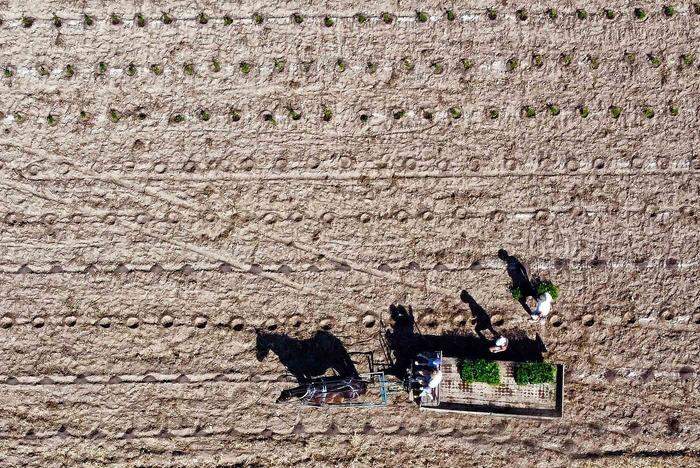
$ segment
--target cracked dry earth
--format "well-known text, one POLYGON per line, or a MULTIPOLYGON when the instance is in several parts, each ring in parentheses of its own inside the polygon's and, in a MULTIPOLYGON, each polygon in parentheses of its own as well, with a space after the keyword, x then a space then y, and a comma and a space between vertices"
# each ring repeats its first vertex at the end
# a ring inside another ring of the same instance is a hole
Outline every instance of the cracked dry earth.
POLYGON ((537 2, 529 6, 480 1, 452 2, 90 2, 2 1, 0 183, 0 466, 699 466, 700 441, 698 243, 700 52, 700 14, 689 1, 665 12, 661 2, 537 2), (322 327, 339 337, 350 351, 379 351, 380 320, 391 303, 412 304, 423 332, 471 331, 458 291, 465 287, 507 332, 539 333, 549 349, 545 359, 566 364, 565 417, 555 421, 422 412, 399 395, 388 408, 351 410, 273 404, 280 390, 294 384, 275 355, 256 361, 254 329, 267 328, 303 339, 322 327), (533 324, 507 293, 508 278, 495 253, 501 246, 520 257, 534 273, 559 283, 563 294, 546 324, 533 324))

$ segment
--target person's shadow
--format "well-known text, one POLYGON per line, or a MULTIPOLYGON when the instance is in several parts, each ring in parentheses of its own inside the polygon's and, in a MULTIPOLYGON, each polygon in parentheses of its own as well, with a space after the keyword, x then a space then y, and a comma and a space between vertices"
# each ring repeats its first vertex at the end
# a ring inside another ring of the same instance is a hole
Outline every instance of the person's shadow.
POLYGON ((500 259, 506 263, 506 270, 512 281, 512 288, 516 288, 519 289, 521 295, 518 301, 526 312, 530 315, 533 313, 527 302, 527 298, 531 297, 536 300, 537 298, 537 294, 532 282, 530 279, 526 268, 515 256, 509 255, 507 251, 503 249, 499 249, 498 254, 499 259, 500 259))
POLYGON ((483 333, 484 330, 489 330, 494 336, 498 335, 491 322, 491 318, 484 308, 476 302, 476 301, 466 290, 462 290, 460 294, 461 300, 468 305, 475 322, 475 331, 478 336, 484 339, 486 339, 483 333))
POLYGON ((333 370, 337 377, 356 377, 358 373, 348 352, 340 340, 332 334, 326 331, 318 331, 309 339, 299 339, 283 334, 258 331, 256 335, 256 356, 258 361, 263 361, 271 351, 277 355, 281 362, 300 384, 308 383, 326 374, 329 369, 333 370))

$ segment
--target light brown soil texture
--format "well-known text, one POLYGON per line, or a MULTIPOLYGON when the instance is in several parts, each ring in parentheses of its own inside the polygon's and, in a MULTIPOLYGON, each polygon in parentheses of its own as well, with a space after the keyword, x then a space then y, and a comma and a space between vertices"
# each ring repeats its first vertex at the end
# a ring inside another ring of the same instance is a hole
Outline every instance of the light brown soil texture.
POLYGON ((690 1, 665 10, 662 2, 445 2, 196 2, 2 1, 0 108, 0 466, 698 466, 700 445, 698 234, 700 79, 700 13, 690 1), (274 354, 256 360, 256 328, 303 338, 324 326, 352 351, 379 351, 380 320, 393 302, 412 305, 423 333, 470 332, 469 311, 458 295, 465 287, 491 316, 502 316, 501 331, 539 335, 548 348, 545 359, 566 364, 565 417, 556 421, 422 412, 400 395, 385 409, 306 408, 274 403, 279 391, 294 382, 274 354), (496 253, 500 247, 519 257, 533 273, 560 285, 561 295, 547 323, 533 324, 508 292, 509 279, 496 253))

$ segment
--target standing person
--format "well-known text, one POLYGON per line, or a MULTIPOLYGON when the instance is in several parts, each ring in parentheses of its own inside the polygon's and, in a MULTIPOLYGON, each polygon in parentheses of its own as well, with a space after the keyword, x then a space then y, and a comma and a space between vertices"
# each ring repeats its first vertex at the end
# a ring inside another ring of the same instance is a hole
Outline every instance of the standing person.
POLYGON ((513 288, 518 288, 522 294, 518 300, 521 305, 528 314, 532 316, 532 311, 527 302, 527 297, 537 298, 537 293, 530 280, 526 267, 514 256, 509 255, 507 251, 503 249, 499 249, 498 254, 499 259, 506 262, 506 270, 512 281, 513 288))

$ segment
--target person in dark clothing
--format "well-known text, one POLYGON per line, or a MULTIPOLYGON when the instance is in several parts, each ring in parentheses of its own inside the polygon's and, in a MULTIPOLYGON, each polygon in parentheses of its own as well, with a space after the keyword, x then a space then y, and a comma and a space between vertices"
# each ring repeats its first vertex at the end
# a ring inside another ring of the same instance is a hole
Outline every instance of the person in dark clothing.
POLYGON ((476 301, 466 290, 462 290, 460 294, 460 299, 469 306, 471 312, 474 319, 475 331, 480 338, 486 339, 483 332, 485 330, 489 330, 495 335, 497 334, 492 325, 490 316, 476 301))
POLYGON ((519 302, 526 312, 530 315, 532 315, 532 311, 527 302, 527 298, 531 297, 536 300, 537 296, 536 291, 531 282, 526 268, 515 256, 509 255, 507 251, 503 249, 499 249, 498 254, 499 259, 500 259, 506 263, 506 270, 512 281, 512 287, 520 289, 521 295, 519 302))

